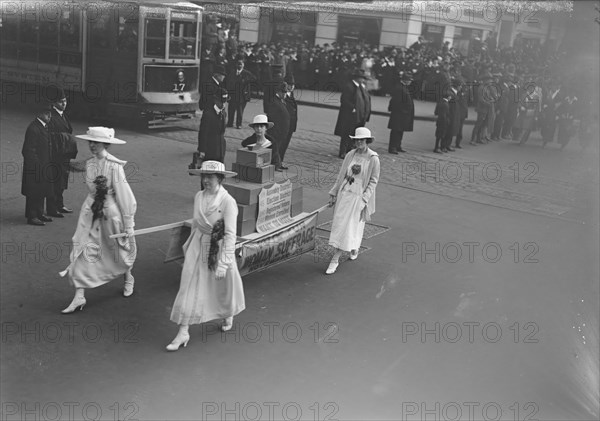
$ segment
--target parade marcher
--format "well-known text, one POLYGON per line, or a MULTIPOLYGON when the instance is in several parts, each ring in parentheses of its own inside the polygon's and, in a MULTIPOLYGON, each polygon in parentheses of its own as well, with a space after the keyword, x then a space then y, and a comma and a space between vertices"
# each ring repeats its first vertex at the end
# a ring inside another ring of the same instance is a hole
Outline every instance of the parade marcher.
POLYGON ((540 120, 541 132, 543 143, 543 147, 545 147, 547 143, 553 142, 555 136, 558 116, 557 115, 557 111, 561 98, 561 85, 551 85, 549 89, 545 90, 542 103, 542 111, 540 120))
POLYGON ((355 130, 355 134, 350 136, 356 143, 356 148, 348 153, 343 162, 335 183, 329 192, 329 206, 335 205, 329 244, 336 249, 325 274, 333 274, 337 269, 342 252, 350 252, 350 260, 356 260, 362 240, 365 224, 375 211, 376 197, 376 189, 380 174, 380 163, 378 154, 369 148, 368 144, 372 143, 374 139, 370 130, 364 127, 360 127, 355 130))
POLYGON ((183 247, 185 258, 182 270, 179 289, 173 305, 170 320, 179 325, 179 331, 171 343, 166 347, 168 351, 177 351, 181 345, 186 346, 190 338, 188 326, 218 319, 223 319, 222 331, 229 331, 233 324, 233 317, 245 309, 245 301, 242 281, 237 266, 235 252, 238 208, 235 200, 221 184, 225 177, 236 176, 234 172, 226 171, 223 163, 215 161, 204 161, 200 170, 188 170, 191 175, 201 176, 202 190, 195 195, 193 213, 193 222, 191 234, 183 247))
POLYGON ((290 119, 288 134, 284 140, 280 145, 279 153, 279 157, 281 161, 281 169, 289 169, 284 163, 284 157, 291 140, 292 135, 297 130, 298 112, 298 108, 295 97, 294 97, 295 81, 293 74, 288 72, 284 79, 286 90, 284 97, 284 102, 287 108, 290 119))
POLYGON ((477 90, 477 97, 476 104, 477 118, 472 132, 470 144, 474 145, 479 144, 483 144, 482 137, 487 126, 490 112, 491 110, 490 96, 489 91, 491 87, 487 84, 493 79, 490 73, 486 73, 481 76, 481 83, 477 90))
POLYGON ((371 112, 371 99, 364 84, 366 77, 363 70, 357 69, 352 74, 352 80, 345 85, 342 91, 340 102, 341 103, 334 132, 335 135, 340 136, 339 157, 344 159, 347 153, 351 148, 351 141, 349 136, 353 133, 356 128, 364 126, 369 120, 371 112))
POLYGON ((576 134, 577 129, 574 123, 578 98, 571 93, 568 93, 561 101, 557 109, 558 121, 558 127, 557 140, 560 145, 561 151, 568 144, 572 136, 576 134))
POLYGON ((72 239, 73 246, 70 255, 70 265, 59 275, 68 277, 70 283, 75 289, 75 295, 71 303, 62 313, 73 313, 77 308, 82 309, 86 302, 83 291, 87 288, 96 288, 123 275, 125 281, 123 295, 127 297, 133 293, 134 281, 131 271, 137 252, 133 229, 135 224, 134 219, 137 207, 135 197, 126 179, 124 168, 125 162, 107 152, 109 145, 127 143, 115 137, 114 129, 103 127, 90 127, 86 134, 75 136, 80 139, 87 140, 93 157, 85 161, 84 170, 88 193, 82 205, 75 233, 72 239), (123 232, 127 233, 125 237, 113 239, 109 236, 123 232))
POLYGON ((392 91, 391 98, 388 107, 390 114, 388 128, 391 129, 388 148, 389 154, 397 154, 400 152, 406 152, 402 147, 402 141, 404 132, 412 132, 414 123, 415 112, 414 103, 408 87, 412 81, 411 75, 407 72, 403 72, 392 91))
POLYGON ((449 106, 449 96, 444 96, 436 105, 434 113, 437 117, 436 124, 435 139, 435 146, 433 152, 438 153, 447 152, 442 149, 443 145, 442 141, 446 135, 449 125, 449 115, 450 111, 449 106))
POLYGON ((281 149, 281 145, 285 140, 289 134, 290 120, 289 112, 284 101, 285 89, 285 82, 279 78, 275 78, 273 87, 275 94, 269 106, 267 114, 269 121, 273 122, 273 126, 269 128, 267 132, 274 141, 272 159, 272 163, 275 167, 275 171, 283 171, 282 164, 279 152, 281 149))
POLYGON ((72 209, 66 207, 64 203, 63 192, 68 188, 69 168, 69 161, 76 158, 78 151, 76 141, 71 134, 73 130, 70 122, 65 112, 67 104, 67 99, 64 90, 58 88, 53 92, 54 102, 51 109, 52 118, 48 124, 52 146, 52 150, 51 161, 56 172, 56 176, 53 180, 54 195, 52 200, 47 201, 47 214, 54 217, 63 218, 63 213, 73 213, 72 209))
POLYGON ((257 79, 253 74, 244 68, 245 65, 243 56, 237 56, 236 69, 229 73, 225 80, 228 92, 229 92, 228 115, 227 127, 233 127, 234 117, 235 117, 236 128, 240 129, 242 124, 243 114, 247 103, 251 97, 251 88, 257 79))
POLYGON ((226 143, 224 138, 226 118, 226 104, 228 96, 227 92, 221 85, 225 77, 225 69, 221 66, 215 66, 215 70, 212 78, 204 87, 204 91, 200 101, 201 110, 203 111, 198 134, 198 147, 199 157, 203 160, 213 160, 224 162, 226 147, 226 143))
POLYGON ((51 141, 48 126, 51 119, 50 107, 44 104, 39 106, 36 113, 36 118, 27 126, 22 152, 24 161, 23 168, 21 193, 26 197, 25 216, 29 225, 44 226, 46 221, 50 223, 53 219, 44 215, 44 202, 52 199, 54 194, 53 187, 53 180, 56 176, 56 172, 51 160, 51 141))
POLYGON ((541 99, 537 94, 534 83, 528 83, 525 87, 525 92, 521 99, 519 107, 519 112, 515 124, 515 128, 520 129, 519 139, 519 145, 522 145, 527 142, 531 132, 535 127, 535 121, 540 105, 541 99))

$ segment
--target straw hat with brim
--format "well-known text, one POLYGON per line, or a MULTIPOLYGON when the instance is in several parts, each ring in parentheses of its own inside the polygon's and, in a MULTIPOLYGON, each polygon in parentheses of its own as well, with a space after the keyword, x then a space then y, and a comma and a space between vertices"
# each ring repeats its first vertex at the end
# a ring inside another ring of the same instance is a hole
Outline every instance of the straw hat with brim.
POLYGON ((114 137, 115 133, 114 129, 105 127, 89 127, 87 133, 82 135, 76 135, 75 137, 86 140, 91 141, 110 144, 124 144, 127 142, 114 137))
POLYGON ((275 124, 273 122, 269 122, 267 116, 263 114, 259 115, 256 115, 253 120, 253 122, 249 124, 250 127, 254 127, 254 125, 261 124, 266 124, 268 127, 268 129, 272 128, 275 124))
POLYGON ((189 172, 190 175, 197 175, 199 176, 203 174, 221 174, 227 177, 232 177, 238 174, 235 172, 225 170, 225 166, 222 162, 209 160, 210 161, 204 161, 200 169, 190 169, 189 172))
POLYGON ((363 139, 370 140, 374 140, 374 137, 372 136, 371 131, 367 128, 364 127, 360 127, 355 129, 355 134, 354 136, 350 135, 349 137, 352 139, 359 140, 363 139))

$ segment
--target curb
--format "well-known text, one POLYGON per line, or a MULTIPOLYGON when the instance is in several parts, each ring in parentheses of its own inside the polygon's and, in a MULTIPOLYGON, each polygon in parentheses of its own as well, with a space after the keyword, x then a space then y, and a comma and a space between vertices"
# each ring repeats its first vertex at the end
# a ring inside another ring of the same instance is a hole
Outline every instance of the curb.
MULTIPOLYGON (((315 102, 299 100, 297 99, 296 101, 298 105, 304 105, 322 108, 335 109, 339 109, 339 106, 335 105, 331 105, 324 103, 315 103, 315 102)), ((414 119, 420 121, 428 121, 435 122, 437 117, 433 116, 423 116, 415 115, 414 119)), ((370 114, 380 116, 389 117, 390 113, 388 112, 372 110, 370 114)), ((475 125, 476 120, 469 119, 467 118, 464 123, 466 125, 475 125)))

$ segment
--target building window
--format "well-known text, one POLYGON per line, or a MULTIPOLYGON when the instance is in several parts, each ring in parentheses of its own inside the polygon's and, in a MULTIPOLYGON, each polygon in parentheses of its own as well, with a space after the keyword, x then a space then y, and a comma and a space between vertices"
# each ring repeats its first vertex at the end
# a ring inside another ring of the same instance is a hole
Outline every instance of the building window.
POLYGON ((382 18, 367 18, 350 16, 338 15, 338 27, 337 42, 340 44, 347 44, 350 46, 354 46, 360 44, 365 44, 371 47, 379 47, 382 23, 382 18))
POLYGON ((445 26, 425 24, 422 27, 422 31, 421 35, 422 35, 424 39, 430 43, 432 47, 437 48, 441 48, 443 41, 445 26))
POLYGON ((470 52, 472 47, 472 43, 473 39, 477 38, 481 39, 482 35, 482 31, 478 29, 475 29, 463 27, 455 27, 453 43, 453 48, 464 56, 468 56, 470 52))

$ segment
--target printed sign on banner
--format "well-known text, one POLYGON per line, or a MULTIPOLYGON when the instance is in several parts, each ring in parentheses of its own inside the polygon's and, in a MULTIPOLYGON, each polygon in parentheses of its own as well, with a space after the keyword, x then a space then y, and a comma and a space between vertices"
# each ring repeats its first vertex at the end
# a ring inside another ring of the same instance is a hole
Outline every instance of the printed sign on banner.
POLYGON ((263 269, 290 259, 312 250, 315 248, 316 235, 315 235, 318 213, 313 213, 308 216, 282 230, 276 231, 272 234, 268 234, 254 241, 249 242, 241 246, 241 251, 240 256, 237 261, 239 271, 242 276, 263 269))
POLYGON ((262 233, 273 230, 290 223, 292 220, 291 215, 292 183, 288 178, 284 183, 276 184, 269 188, 263 188, 259 195, 259 204, 258 215, 256 223, 256 228, 257 232, 262 233))

